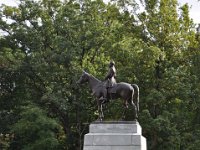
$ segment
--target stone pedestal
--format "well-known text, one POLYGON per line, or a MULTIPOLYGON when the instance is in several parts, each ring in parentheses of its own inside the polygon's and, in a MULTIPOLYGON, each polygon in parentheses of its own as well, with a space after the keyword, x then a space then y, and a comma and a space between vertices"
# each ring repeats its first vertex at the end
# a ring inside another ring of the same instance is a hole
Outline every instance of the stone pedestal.
POLYGON ((146 144, 146 138, 145 138, 141 135, 142 131, 140 126, 138 122, 130 121, 129 122, 125 121, 120 121, 122 122, 95 122, 89 125, 89 133, 85 135, 84 140, 84 146, 83 150, 145 150, 147 149, 146 144))

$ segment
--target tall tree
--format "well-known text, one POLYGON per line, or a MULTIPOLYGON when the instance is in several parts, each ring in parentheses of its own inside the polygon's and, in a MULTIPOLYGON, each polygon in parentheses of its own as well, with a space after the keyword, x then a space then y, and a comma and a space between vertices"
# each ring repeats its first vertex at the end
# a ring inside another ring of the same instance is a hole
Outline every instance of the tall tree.
MULTIPOLYGON (((98 78, 103 80, 110 59, 115 59, 117 70, 117 82, 123 81, 138 84, 140 88, 140 100, 141 110, 139 120, 143 128, 143 133, 147 138, 149 149, 195 149, 198 145, 199 132, 194 132, 194 128, 199 131, 198 105, 199 101, 199 79, 198 75, 199 53, 199 35, 194 32, 194 25, 189 16, 189 8, 187 4, 178 8, 177 0, 157 0, 143 1, 145 8, 144 12, 136 13, 137 7, 135 1, 117 0, 105 3, 101 0, 72 0, 68 1, 52 0, 42 0, 38 1, 22 0, 18 7, 2 6, 0 12, 0 27, 5 33, 0 40, 0 90, 0 119, 1 123, 0 130, 0 138, 4 141, 1 145, 5 148, 17 146, 22 149, 30 145, 33 149, 40 145, 45 146, 44 138, 53 141, 49 148, 72 149, 82 149, 83 136, 87 131, 88 124, 97 118, 96 103, 87 88, 80 88, 75 84, 83 68, 98 78), (31 126, 25 131, 20 126, 30 122, 37 129, 33 134, 31 126), (38 137, 41 140, 27 140, 29 136, 38 137), (43 134, 45 123, 48 127, 48 134, 43 134), (25 133, 32 132, 30 136, 25 133)), ((106 119, 119 119, 123 109, 119 100, 110 103, 105 111, 106 119)), ((132 119, 131 109, 127 114, 127 121, 132 119)))

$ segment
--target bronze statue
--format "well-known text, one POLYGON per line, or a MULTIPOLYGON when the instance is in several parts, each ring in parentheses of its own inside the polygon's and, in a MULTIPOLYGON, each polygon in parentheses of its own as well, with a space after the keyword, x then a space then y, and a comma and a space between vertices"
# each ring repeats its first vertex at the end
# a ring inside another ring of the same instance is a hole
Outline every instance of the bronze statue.
POLYGON ((114 61, 111 61, 109 65, 109 69, 107 74, 105 78, 107 85, 106 83, 106 87, 108 87, 108 88, 113 86, 116 82, 116 72, 115 65, 114 61))
POLYGON ((138 118, 139 106, 139 87, 135 84, 131 84, 123 82, 117 83, 114 84, 110 90, 108 90, 108 96, 107 94, 107 90, 105 86, 105 82, 103 82, 99 80, 93 76, 88 73, 84 71, 83 71, 82 75, 78 81, 76 82, 79 84, 81 84, 87 82, 89 83, 89 86, 92 91, 92 93, 96 98, 97 104, 98 106, 99 118, 101 122, 104 117, 103 110, 102 111, 103 107, 102 106, 104 102, 104 98, 110 99, 114 99, 121 98, 126 109, 127 107, 128 109, 128 104, 132 105, 134 109, 133 119, 135 120, 138 118), (114 91, 116 92, 113 92, 114 91))
MULTIPOLYGON (((104 102, 102 103, 109 102, 109 98, 108 100, 107 96, 109 92, 109 88, 111 88, 115 85, 113 84, 116 84, 116 72, 115 65, 114 61, 111 61, 109 65, 109 69, 107 74, 105 78, 105 85, 107 90, 105 91, 106 93, 105 92, 104 102)), ((114 92, 115 94, 115 91, 111 91, 114 92)))

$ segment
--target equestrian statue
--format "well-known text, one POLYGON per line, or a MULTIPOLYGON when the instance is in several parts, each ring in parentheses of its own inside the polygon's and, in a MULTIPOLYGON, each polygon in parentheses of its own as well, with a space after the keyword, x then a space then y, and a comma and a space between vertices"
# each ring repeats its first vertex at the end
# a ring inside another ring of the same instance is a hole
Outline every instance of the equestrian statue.
POLYGON ((105 78, 105 81, 101 81, 96 78, 92 75, 84 71, 83 72, 80 78, 77 82, 78 84, 82 84, 88 82, 89 84, 89 86, 92 91, 92 96, 93 94, 96 98, 98 108, 99 116, 99 120, 102 121, 104 117, 103 110, 103 104, 110 102, 108 101, 110 100, 119 98, 123 100, 123 104, 125 109, 128 108, 128 104, 130 104, 133 108, 134 110, 133 119, 137 121, 139 109, 139 87, 135 84, 131 84, 123 82, 117 83, 116 80, 116 72, 115 65, 114 61, 111 61, 109 65, 109 69, 107 74, 105 78))

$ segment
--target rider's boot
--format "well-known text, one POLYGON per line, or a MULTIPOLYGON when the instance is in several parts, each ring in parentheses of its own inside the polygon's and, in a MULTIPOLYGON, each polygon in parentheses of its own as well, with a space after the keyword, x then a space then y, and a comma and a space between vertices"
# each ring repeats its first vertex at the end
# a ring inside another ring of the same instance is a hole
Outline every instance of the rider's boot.
POLYGON ((108 91, 109 87, 105 88, 108 89, 106 91, 105 102, 108 103, 109 102, 109 98, 107 98, 108 96, 108 91))
POLYGON ((103 98, 103 100, 102 104, 104 104, 108 102, 108 99, 107 98, 103 98))
POLYGON ((99 98, 99 102, 100 100, 102 104, 106 103, 108 101, 105 99, 108 99, 103 97, 103 96, 99 98))

